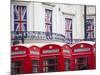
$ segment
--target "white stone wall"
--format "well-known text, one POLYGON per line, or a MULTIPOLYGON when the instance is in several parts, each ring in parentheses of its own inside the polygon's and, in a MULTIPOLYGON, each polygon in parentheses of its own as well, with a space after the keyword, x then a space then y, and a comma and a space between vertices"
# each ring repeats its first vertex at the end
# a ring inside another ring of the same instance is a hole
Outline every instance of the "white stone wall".
MULTIPOLYGON (((73 37, 73 39, 84 39, 84 6, 82 5, 73 5, 57 4, 47 5, 46 3, 46 5, 42 3, 34 2, 36 3, 32 2, 15 2, 13 3, 11 4, 14 5, 12 4, 25 5, 27 6, 27 23, 28 23, 27 25, 28 31, 41 31, 45 32, 45 8, 49 8, 49 9, 53 10, 52 15, 53 13, 52 18, 52 32, 55 33, 63 34, 64 36, 65 32, 65 21, 64 19, 65 17, 72 18, 72 23, 73 21, 72 25, 73 37)), ((87 13, 88 17, 86 18, 94 18, 95 20, 95 13, 96 15, 95 11, 96 11, 94 6, 87 6, 87 13)), ((13 32, 14 27, 13 20, 11 17, 11 29, 13 32)), ((13 14, 10 15, 13 17, 13 14)), ((13 12, 13 11, 14 10, 10 11, 13 12)))

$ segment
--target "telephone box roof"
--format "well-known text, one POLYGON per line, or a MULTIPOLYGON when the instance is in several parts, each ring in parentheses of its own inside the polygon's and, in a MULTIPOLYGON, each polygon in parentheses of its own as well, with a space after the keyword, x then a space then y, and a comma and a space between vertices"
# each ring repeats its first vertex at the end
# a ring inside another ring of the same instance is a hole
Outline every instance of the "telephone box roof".
POLYGON ((66 43, 53 42, 45 43, 40 43, 42 42, 38 43, 31 43, 19 44, 13 46, 21 46, 30 47, 34 45, 35 46, 41 47, 49 44, 55 44, 61 46, 65 45, 66 43))

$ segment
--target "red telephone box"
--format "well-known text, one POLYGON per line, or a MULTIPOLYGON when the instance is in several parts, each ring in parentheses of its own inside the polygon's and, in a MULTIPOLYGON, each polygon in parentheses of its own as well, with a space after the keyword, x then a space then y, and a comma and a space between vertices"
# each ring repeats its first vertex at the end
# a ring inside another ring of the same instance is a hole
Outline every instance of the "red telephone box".
POLYGON ((11 49, 11 61, 12 59, 11 64, 11 68, 12 74, 19 74, 28 73, 31 71, 29 69, 30 65, 26 65, 29 61, 28 55, 29 51, 28 53, 28 48, 24 46, 18 45, 14 46, 12 46, 11 49), (26 69, 27 67, 27 71, 26 69))
POLYGON ((93 66, 91 65, 93 65, 92 60, 93 59, 92 56, 93 58, 92 54, 93 46, 87 43, 81 43, 83 42, 79 43, 78 43, 72 46, 72 56, 74 60, 74 67, 73 65, 75 71, 76 70, 81 70, 92 69, 93 66))
POLYGON ((40 71, 40 48, 38 46, 32 45, 33 46, 29 47, 29 56, 31 64, 31 73, 39 73, 40 71))
POLYGON ((40 58, 40 48, 36 46, 34 46, 30 44, 31 45, 26 46, 28 45, 20 45, 12 46, 11 50, 12 48, 12 54, 11 52, 12 56, 11 55, 12 59, 12 74, 15 74, 13 73, 17 74, 21 74, 34 73, 38 72, 39 74, 40 70, 39 67, 40 63, 39 65, 40 61, 39 62, 40 58))
POLYGON ((41 68, 42 72, 55 72, 64 71, 64 63, 63 65, 64 62, 63 57, 61 53, 62 48, 58 45, 54 44, 50 44, 43 46, 41 49, 41 66, 42 64, 41 68))
POLYGON ((64 61, 64 64, 65 68, 64 66, 65 69, 63 70, 68 71, 73 70, 73 63, 72 50, 70 46, 66 44, 62 46, 62 53, 64 61))
POLYGON ((91 69, 95 69, 96 67, 96 46, 95 42, 89 41, 82 41, 78 43, 86 43, 92 45, 93 49, 92 48, 91 60, 92 58, 91 62, 92 60, 91 65, 91 69))

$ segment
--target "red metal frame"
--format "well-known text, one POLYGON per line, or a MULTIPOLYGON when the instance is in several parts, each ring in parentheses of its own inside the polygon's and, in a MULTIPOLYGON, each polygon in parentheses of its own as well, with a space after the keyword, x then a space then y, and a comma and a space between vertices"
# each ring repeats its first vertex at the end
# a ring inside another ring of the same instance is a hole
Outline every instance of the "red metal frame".
MULTIPOLYGON (((56 60, 56 57, 58 61, 57 61, 57 70, 59 72, 59 71, 64 71, 64 65, 63 62, 64 62, 64 59, 62 59, 63 57, 62 57, 62 53, 61 52, 62 51, 62 48, 59 45, 56 45, 56 44, 48 44, 48 45, 46 45, 41 48, 41 58, 43 62, 45 58, 47 59, 48 58, 49 59, 49 58, 55 59, 56 60), (56 50, 56 52, 53 52, 54 50, 56 50), (48 51, 51 51, 51 52, 48 52, 48 51), (43 52, 43 51, 45 51, 43 52)), ((43 66, 42 66, 42 69, 43 69, 43 66)), ((42 64, 43 65, 43 64, 42 64)))
MULTIPOLYGON (((66 44, 62 46, 62 53, 64 61, 67 59, 71 60, 70 61, 69 66, 70 64, 70 70, 73 70, 73 61, 72 54, 72 50, 70 46, 66 44)), ((65 67, 64 65, 64 70, 66 70, 65 67)), ((65 66, 65 63, 64 64, 65 66)))
POLYGON ((27 47, 23 46, 15 46, 11 47, 11 49, 13 54, 11 55, 12 59, 11 57, 12 62, 21 61, 21 65, 24 67, 21 68, 22 72, 20 73, 30 73, 29 67, 30 68, 32 66, 28 65, 27 64, 27 63, 31 63, 29 60, 29 56, 28 58, 29 51, 27 47), (23 51, 25 51, 21 54, 15 54, 15 53, 19 52, 23 51), (25 53, 24 54, 24 52, 25 52, 25 53))

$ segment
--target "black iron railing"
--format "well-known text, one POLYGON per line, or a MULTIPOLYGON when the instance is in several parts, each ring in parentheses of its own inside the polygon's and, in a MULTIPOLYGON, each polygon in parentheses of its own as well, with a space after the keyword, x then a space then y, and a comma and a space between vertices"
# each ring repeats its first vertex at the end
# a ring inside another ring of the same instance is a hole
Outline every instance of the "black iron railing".
POLYGON ((11 31, 11 40, 22 40, 20 39, 24 38, 24 40, 49 40, 56 41, 65 42, 65 36, 61 34, 53 33, 46 32, 34 31, 21 32, 17 32, 11 31), (48 34, 50 35, 47 35, 48 34))
POLYGON ((44 32, 36 31, 28 31, 20 32, 16 31, 18 32, 11 31, 11 40, 14 40, 12 41, 16 40, 19 41, 17 40, 22 40, 23 43, 25 40, 45 40, 54 41, 63 42, 68 44, 72 44, 77 42, 85 40, 88 41, 94 41, 94 43, 96 39, 95 38, 91 39, 69 39, 65 38, 65 36, 61 34, 55 33, 44 32), (49 34, 49 35, 48 36, 48 34, 49 34))

